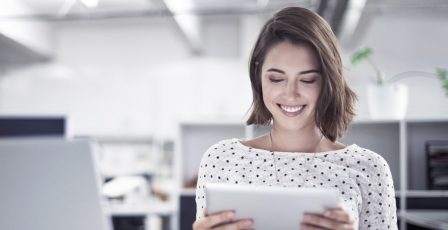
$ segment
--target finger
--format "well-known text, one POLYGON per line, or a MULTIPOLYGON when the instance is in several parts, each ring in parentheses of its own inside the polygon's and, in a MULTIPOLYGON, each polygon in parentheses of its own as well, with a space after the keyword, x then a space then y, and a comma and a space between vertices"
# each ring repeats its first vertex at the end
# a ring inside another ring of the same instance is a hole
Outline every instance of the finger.
POLYGON ((325 228, 321 228, 319 227, 313 226, 306 224, 302 223, 300 227, 300 230, 322 230, 325 228))
POLYGON ((341 208, 337 208, 339 209, 329 209, 324 212, 324 217, 337 221, 347 223, 353 223, 353 219, 349 212, 341 208))
POLYGON ((339 229, 343 230, 347 229, 351 229, 351 224, 339 222, 325 217, 311 214, 305 214, 303 220, 303 224, 313 225, 317 227, 321 227, 329 229, 339 229))
POLYGON ((203 219, 199 224, 200 224, 199 227, 210 228, 217 225, 227 222, 229 222, 233 219, 234 215, 235 215, 233 211, 227 211, 225 212, 218 213, 216 214, 210 215, 204 218, 203 219))
POLYGON ((213 230, 238 230, 249 229, 253 229, 253 221, 250 219, 242 219, 244 220, 239 220, 231 223, 220 226, 216 228, 213 228, 213 230))

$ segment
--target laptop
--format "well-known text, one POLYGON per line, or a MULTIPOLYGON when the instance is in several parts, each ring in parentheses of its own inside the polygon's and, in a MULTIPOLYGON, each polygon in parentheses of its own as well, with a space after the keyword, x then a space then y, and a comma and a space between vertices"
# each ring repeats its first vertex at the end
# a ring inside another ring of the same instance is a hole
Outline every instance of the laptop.
POLYGON ((112 230, 110 217, 106 217, 103 207, 100 192, 100 179, 90 144, 87 140, 70 141, 59 138, 34 138, 12 139, 0 139, 0 229, 17 230, 33 229, 40 230, 112 230))

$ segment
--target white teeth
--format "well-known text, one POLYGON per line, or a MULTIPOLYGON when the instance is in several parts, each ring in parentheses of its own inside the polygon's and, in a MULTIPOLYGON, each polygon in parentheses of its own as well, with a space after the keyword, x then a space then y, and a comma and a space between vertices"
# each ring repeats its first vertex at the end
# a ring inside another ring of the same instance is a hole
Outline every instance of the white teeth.
POLYGON ((281 108, 287 112, 293 113, 296 112, 300 111, 304 106, 303 105, 301 106, 287 106, 281 105, 281 108))

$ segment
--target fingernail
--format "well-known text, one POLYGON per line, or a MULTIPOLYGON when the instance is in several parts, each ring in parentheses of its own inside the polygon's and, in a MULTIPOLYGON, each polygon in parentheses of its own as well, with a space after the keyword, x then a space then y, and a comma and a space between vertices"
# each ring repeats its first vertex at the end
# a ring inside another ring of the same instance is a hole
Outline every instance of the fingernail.
POLYGON ((243 226, 245 227, 249 227, 252 226, 252 221, 250 220, 246 220, 243 222, 243 226))
POLYGON ((325 211, 324 214, 325 217, 329 217, 331 213, 329 211, 325 211))
POLYGON ((304 221, 309 221, 309 215, 305 214, 304 213, 303 220, 304 221))
POLYGON ((235 212, 229 212, 225 215, 229 218, 233 218, 235 214, 233 213, 235 212))

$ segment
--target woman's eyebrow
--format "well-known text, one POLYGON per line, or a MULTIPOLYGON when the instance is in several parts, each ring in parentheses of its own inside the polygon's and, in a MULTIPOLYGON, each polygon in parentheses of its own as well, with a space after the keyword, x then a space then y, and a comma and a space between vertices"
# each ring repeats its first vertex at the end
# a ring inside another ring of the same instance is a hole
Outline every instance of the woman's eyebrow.
POLYGON ((299 75, 313 73, 319 73, 320 75, 321 71, 317 69, 310 69, 312 70, 308 70, 299 72, 299 75))
POLYGON ((269 68, 271 69, 266 70, 266 72, 275 72, 283 74, 284 74, 286 73, 282 70, 274 68, 269 68))
MULTIPOLYGON (((312 70, 307 70, 299 72, 299 75, 313 73, 321 73, 321 71, 317 69, 310 69, 312 70)), ((283 74, 284 74, 286 73, 282 70, 275 68, 271 68, 265 71, 268 72, 275 72, 283 74)))

